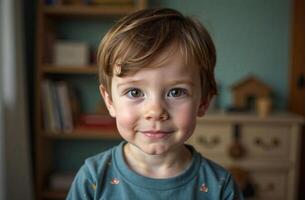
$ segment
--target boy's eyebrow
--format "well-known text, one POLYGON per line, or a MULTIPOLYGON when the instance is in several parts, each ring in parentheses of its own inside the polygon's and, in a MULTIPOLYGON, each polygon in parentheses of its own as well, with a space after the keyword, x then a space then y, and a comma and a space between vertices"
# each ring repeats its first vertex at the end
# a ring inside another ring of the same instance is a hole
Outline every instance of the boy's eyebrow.
MULTIPOLYGON (((179 80, 175 80, 168 83, 170 84, 167 85, 171 85, 186 84, 192 86, 194 86, 194 82, 192 80, 188 79, 177 79, 179 80)), ((120 83, 117 84, 117 88, 121 88, 119 87, 130 84, 138 84, 145 81, 146 80, 130 80, 132 81, 128 81, 120 83)))
POLYGON ((130 84, 134 84, 139 83, 144 81, 142 80, 130 80, 132 81, 128 81, 120 83, 117 84, 117 88, 118 88, 124 85, 130 84))
POLYGON ((194 86, 194 82, 192 80, 188 79, 178 79, 180 80, 175 80, 171 82, 170 81, 170 85, 184 84, 188 84, 189 85, 194 86))

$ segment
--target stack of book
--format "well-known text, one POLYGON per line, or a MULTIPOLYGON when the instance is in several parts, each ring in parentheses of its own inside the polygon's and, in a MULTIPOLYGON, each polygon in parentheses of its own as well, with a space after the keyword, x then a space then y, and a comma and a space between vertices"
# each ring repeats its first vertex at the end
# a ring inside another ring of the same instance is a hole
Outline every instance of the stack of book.
POLYGON ((58 81, 44 80, 41 87, 42 91, 42 106, 43 116, 44 128, 49 131, 55 133, 64 132, 69 133, 74 129, 73 116, 73 107, 71 99, 72 99, 72 91, 69 87, 66 82, 62 81, 58 81))

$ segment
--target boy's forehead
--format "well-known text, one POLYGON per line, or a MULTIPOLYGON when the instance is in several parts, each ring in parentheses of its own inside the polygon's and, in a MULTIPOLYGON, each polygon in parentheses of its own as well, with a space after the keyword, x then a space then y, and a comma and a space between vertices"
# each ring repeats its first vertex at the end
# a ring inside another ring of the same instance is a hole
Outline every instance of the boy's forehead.
MULTIPOLYGON (((151 79, 168 82, 190 82, 195 81, 195 77, 199 74, 195 68, 191 66, 185 65, 181 58, 179 57, 176 59, 168 59, 168 62, 165 62, 161 65, 150 67, 148 67, 142 68, 132 73, 127 74, 124 76, 117 76, 112 77, 115 78, 117 82, 140 82, 144 80, 148 80, 151 79)), ((118 70, 120 70, 120 67, 117 67, 118 70)))
MULTIPOLYGON (((149 63, 144 66, 141 66, 135 69, 130 69, 131 73, 127 73, 130 74, 134 74, 140 71, 149 69, 153 69, 162 68, 169 65, 173 65, 173 68, 179 71, 183 70, 193 70, 197 68, 198 70, 198 66, 192 61, 195 59, 189 59, 187 55, 189 54, 187 53, 182 51, 182 49, 179 44, 175 43, 173 43, 168 47, 154 56, 153 57, 149 62, 149 63)), ((115 64, 113 68, 113 74, 117 76, 120 76, 121 72, 126 70, 121 68, 127 67, 125 65, 121 65, 115 64)), ((130 70, 128 69, 127 69, 128 72, 130 70)))

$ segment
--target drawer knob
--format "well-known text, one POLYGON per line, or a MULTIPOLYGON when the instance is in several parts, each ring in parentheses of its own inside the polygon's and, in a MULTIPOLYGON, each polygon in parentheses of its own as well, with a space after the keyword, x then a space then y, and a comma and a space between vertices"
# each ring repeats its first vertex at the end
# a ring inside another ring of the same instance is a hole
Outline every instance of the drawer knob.
POLYGON ((216 146, 220 143, 220 141, 219 137, 216 137, 216 136, 210 139, 207 139, 207 138, 203 136, 199 136, 197 139, 201 146, 202 145, 206 147, 211 148, 212 148, 216 146))
POLYGON ((260 138, 255 138, 254 143, 256 145, 264 149, 264 150, 268 150, 276 148, 280 145, 280 141, 276 138, 273 138, 271 142, 269 143, 268 143, 264 141, 260 138))
POLYGON ((246 153, 246 150, 244 146, 241 141, 241 133, 240 126, 239 124, 235 124, 234 126, 233 139, 232 143, 229 147, 229 151, 228 152, 230 157, 234 159, 240 159, 244 157, 246 153))

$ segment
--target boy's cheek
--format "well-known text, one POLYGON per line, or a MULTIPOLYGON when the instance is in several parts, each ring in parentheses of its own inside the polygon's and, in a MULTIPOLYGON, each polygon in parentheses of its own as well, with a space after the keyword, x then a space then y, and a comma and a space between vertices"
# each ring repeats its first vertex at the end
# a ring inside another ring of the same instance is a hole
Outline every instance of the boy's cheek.
POLYGON ((196 110, 196 109, 188 107, 183 108, 182 106, 176 113, 172 113, 176 116, 174 118, 176 122, 174 123, 178 125, 179 125, 181 129, 185 129, 186 130, 188 129, 193 130, 195 126, 196 122, 197 115, 196 110))
POLYGON ((133 126, 133 124, 135 121, 136 114, 127 108, 127 109, 122 108, 122 109, 119 110, 119 112, 117 112, 116 121, 117 121, 117 125, 123 127, 127 129, 133 126))

